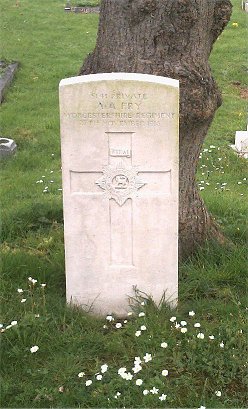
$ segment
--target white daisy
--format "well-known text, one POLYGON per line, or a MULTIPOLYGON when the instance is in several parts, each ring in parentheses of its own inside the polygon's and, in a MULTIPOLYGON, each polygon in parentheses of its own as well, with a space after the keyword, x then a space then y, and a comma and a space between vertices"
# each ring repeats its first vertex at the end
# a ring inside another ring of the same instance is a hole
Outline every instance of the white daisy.
POLYGON ((101 372, 104 373, 108 370, 108 366, 109 365, 105 364, 101 366, 101 372))
POLYGON ((17 325, 17 321, 13 321, 9 324, 12 326, 13 326, 17 325))
POLYGON ((221 397, 222 394, 221 391, 215 391, 215 395, 218 397, 221 397))
POLYGON ((153 394, 158 394, 159 390, 158 388, 154 387, 149 391, 153 394))
POLYGON ((39 349, 39 347, 38 346, 34 346, 30 348, 30 352, 33 353, 37 352, 39 349))
POLYGON ((148 353, 147 352, 143 358, 146 363, 152 360, 152 355, 148 353))

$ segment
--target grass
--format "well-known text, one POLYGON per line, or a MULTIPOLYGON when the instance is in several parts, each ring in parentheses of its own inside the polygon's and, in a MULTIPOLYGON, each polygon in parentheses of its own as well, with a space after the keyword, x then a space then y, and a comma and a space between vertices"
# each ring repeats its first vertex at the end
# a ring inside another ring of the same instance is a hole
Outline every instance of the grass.
POLYGON ((72 2, 71 4, 79 7, 83 7, 92 6, 90 7, 98 6, 100 5, 100 1, 98 0, 91 0, 87 1, 88 0, 84 1, 72 2))
POLYGON ((136 306, 137 312, 145 312, 144 316, 130 315, 128 322, 97 319, 76 308, 68 308, 65 303, 65 286, 60 157, 58 86, 60 79, 76 75, 83 60, 95 45, 98 16, 93 14, 64 13, 64 3, 60 0, 36 2, 7 0, 1 4, 1 30, 3 41, 1 60, 19 60, 21 65, 1 107, 1 136, 14 138, 18 146, 18 154, 11 159, 1 162, 2 244, 1 310, 3 327, 1 348, 2 386, 1 395, 2 407, 36 407, 166 407, 174 407, 240 408, 246 406, 245 379, 247 363, 245 357, 246 339, 245 332, 246 294, 246 221, 247 209, 245 193, 247 161, 235 155, 228 145, 234 142, 235 131, 245 129, 245 100, 240 96, 245 84, 245 13, 240 10, 240 0, 235 0, 232 20, 215 45, 211 58, 213 72, 223 92, 224 103, 217 113, 204 146, 197 176, 204 200, 226 235, 233 243, 233 247, 219 247, 211 242, 180 266, 180 285, 179 304, 176 310, 170 310, 164 302, 159 310, 152 301, 137 293, 136 306), (129 382, 116 373, 120 367, 126 367, 128 373, 132 369, 135 356, 143 360, 146 353, 152 354, 152 360, 142 364, 142 370, 129 382), (95 377, 104 363, 109 365, 100 382, 95 377), (186 320, 188 331, 184 333, 174 324, 186 320), (151 391, 154 386, 160 393, 143 395, 145 389, 151 391), (38 345, 39 350, 31 354, 30 347, 38 345), (143 379, 142 386, 136 386, 135 379, 143 379), (142 326, 146 327, 139 336, 134 335, 142 326), (168 377, 161 376, 164 369, 169 371, 168 377), (85 385, 86 380, 94 380, 90 387, 85 385), (34 285, 27 277, 32 277, 38 280, 34 285), (161 342, 167 342, 168 348, 161 348, 161 342), (159 399, 163 394, 169 395, 165 401, 159 399), (79 372, 86 372, 83 378, 78 377, 79 372), (122 328, 116 328, 116 322, 121 322, 122 328), (204 333, 204 339, 196 337, 200 333, 204 333), (43 194, 44 186, 48 186, 48 192, 43 194), (4 329, 16 320, 17 324, 4 329), (193 309, 196 316, 188 316, 193 309), (175 315, 176 322, 169 321, 175 315), (202 327, 193 327, 198 322, 202 327))
POLYGON ((66 3, 72 7, 95 7, 100 5, 100 0, 84 0, 78 1, 74 0, 70 0, 66 2, 66 3))

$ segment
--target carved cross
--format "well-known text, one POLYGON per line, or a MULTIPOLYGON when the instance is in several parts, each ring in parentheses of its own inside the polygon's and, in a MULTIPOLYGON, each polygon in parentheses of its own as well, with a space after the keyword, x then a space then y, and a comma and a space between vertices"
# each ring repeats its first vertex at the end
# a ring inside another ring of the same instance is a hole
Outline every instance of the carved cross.
POLYGON ((96 170, 88 171, 70 171, 71 189, 71 193, 82 196, 86 195, 103 196, 109 200, 110 246, 110 264, 121 267, 134 266, 133 261, 133 202, 136 197, 140 199, 146 196, 170 194, 171 188, 171 169, 159 170, 143 170, 136 166, 132 166, 133 148, 132 143, 134 132, 106 132, 105 134, 108 139, 108 164, 96 170))

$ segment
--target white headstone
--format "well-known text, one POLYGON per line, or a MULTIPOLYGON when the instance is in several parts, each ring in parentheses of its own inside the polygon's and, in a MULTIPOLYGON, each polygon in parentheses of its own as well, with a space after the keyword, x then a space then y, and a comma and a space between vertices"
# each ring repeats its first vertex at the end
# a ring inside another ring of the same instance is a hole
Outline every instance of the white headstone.
POLYGON ((94 313, 102 315, 113 313, 124 317, 129 309, 129 296, 134 296, 134 287, 150 296, 158 303, 164 294, 173 303, 177 298, 178 276, 178 138, 179 82, 173 79, 141 74, 111 73, 113 74, 99 74, 63 79, 60 84, 60 101, 65 245, 67 301, 87 308, 91 306, 94 313))
POLYGON ((246 159, 248 158, 248 130, 244 131, 236 131, 235 138, 235 145, 230 145, 237 153, 240 156, 246 159))
POLYGON ((236 131, 235 140, 235 145, 238 151, 242 153, 247 155, 248 153, 248 131, 236 131))
POLYGON ((247 13, 248 11, 248 1, 244 0, 242 0, 241 3, 241 5, 242 9, 246 11, 247 13))

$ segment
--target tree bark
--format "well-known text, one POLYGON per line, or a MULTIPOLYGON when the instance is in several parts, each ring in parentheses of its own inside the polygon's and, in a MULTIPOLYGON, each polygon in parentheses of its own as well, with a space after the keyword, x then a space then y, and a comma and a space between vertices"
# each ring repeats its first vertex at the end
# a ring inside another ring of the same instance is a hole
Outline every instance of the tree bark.
POLYGON ((216 110, 221 104, 221 95, 216 83, 212 76, 208 60, 214 43, 230 19, 232 6, 230 0, 102 0, 98 35, 95 50, 87 58, 80 71, 81 75, 104 72, 135 72, 169 77, 180 80, 180 194, 179 227, 179 249, 180 257, 188 256, 195 250, 196 246, 203 244, 208 237, 214 237, 221 241, 223 237, 208 212, 198 192, 195 179, 197 165, 200 152, 209 127, 213 119, 216 110))

